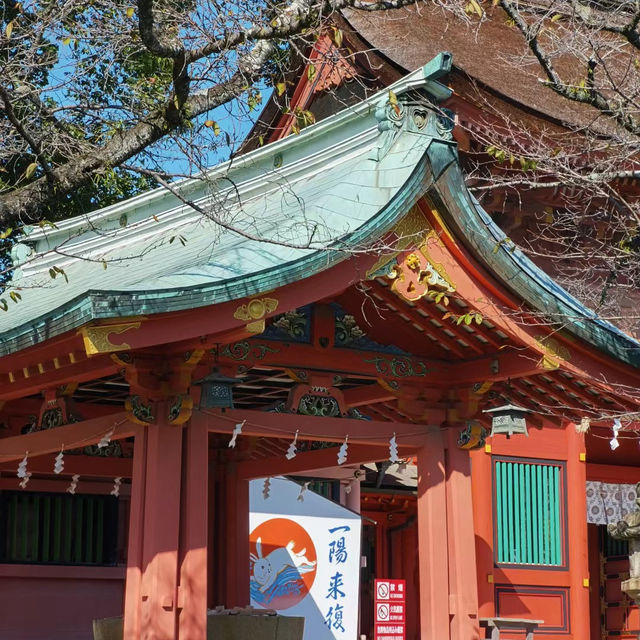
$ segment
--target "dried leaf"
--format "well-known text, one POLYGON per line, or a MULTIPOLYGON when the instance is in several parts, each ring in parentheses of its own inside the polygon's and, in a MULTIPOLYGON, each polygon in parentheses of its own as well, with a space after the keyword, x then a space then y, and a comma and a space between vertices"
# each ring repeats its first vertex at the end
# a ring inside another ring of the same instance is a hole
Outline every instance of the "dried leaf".
POLYGON ((132 18, 135 12, 135 8, 133 7, 128 7, 126 10, 126 15, 128 18, 132 18))
POLYGON ((37 162, 31 162, 27 167, 24 175, 27 179, 31 177, 34 173, 38 165, 37 162))
POLYGON ((342 45, 343 39, 343 33, 341 29, 334 27, 334 35, 333 39, 335 44, 339 49, 342 45))
POLYGON ((8 40, 11 36, 14 27, 14 23, 15 22, 11 21, 6 25, 5 32, 6 37, 8 40))

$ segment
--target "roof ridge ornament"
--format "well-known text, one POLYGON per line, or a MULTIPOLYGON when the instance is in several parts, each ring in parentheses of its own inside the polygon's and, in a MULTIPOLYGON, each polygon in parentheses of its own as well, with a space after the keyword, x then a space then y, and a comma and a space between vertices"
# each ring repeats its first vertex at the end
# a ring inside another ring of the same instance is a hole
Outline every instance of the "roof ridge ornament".
POLYGON ((377 145, 370 151, 369 159, 379 162, 386 156, 397 137, 404 127, 415 133, 425 133, 435 138, 451 141, 454 122, 454 115, 452 111, 435 105, 451 95, 451 90, 436 80, 451 71, 451 54, 446 52, 438 55, 423 67, 420 74, 416 71, 390 87, 385 97, 380 100, 373 115, 378 122, 378 131, 382 134, 377 145), (394 86, 398 93, 394 92, 394 86))

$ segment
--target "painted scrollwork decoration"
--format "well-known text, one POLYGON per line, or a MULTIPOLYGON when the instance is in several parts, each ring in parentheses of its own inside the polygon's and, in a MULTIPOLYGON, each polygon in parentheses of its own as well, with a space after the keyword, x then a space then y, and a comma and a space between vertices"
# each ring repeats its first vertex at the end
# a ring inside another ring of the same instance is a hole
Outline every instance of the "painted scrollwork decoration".
POLYGON ((337 417, 341 415, 340 408, 336 399, 329 396, 325 396, 308 394, 301 397, 298 407, 298 413, 311 416, 333 417, 337 417))
POLYGON ((82 451, 85 455, 95 457, 123 457, 122 447, 119 441, 115 440, 110 442, 105 446, 99 448, 97 444, 85 446, 82 451))
POLYGON ((125 408, 128 413, 131 420, 136 423, 145 425, 154 423, 155 419, 153 413, 151 404, 146 404, 142 398, 137 395, 132 395, 125 403, 125 408))
POLYGON ((268 353, 278 353, 280 349, 264 344, 253 344, 246 341, 243 341, 225 345, 220 350, 220 356, 228 358, 235 361, 258 360, 264 359, 268 353))
POLYGON ((426 375, 427 371, 426 365, 420 361, 415 361, 405 357, 400 357, 386 358, 381 356, 377 356, 371 359, 364 359, 364 362, 374 364, 377 372, 383 376, 388 376, 397 378, 401 378, 413 376, 417 376, 421 377, 426 375))

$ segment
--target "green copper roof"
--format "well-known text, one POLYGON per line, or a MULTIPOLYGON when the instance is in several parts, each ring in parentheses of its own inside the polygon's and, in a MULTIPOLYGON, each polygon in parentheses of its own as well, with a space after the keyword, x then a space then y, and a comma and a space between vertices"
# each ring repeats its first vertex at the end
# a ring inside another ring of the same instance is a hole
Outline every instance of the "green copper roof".
POLYGON ((398 221, 433 181, 425 153, 432 144, 449 146, 451 124, 427 108, 429 104, 447 97, 451 92, 436 79, 450 69, 450 55, 444 54, 392 86, 401 106, 390 104, 388 90, 285 139, 218 166, 201 178, 175 184, 182 198, 196 203, 206 216, 162 188, 96 212, 61 222, 56 229, 37 229, 28 234, 13 252, 16 269, 11 288, 20 289, 22 301, 0 316, 0 355, 24 348, 99 318, 152 314, 206 306, 259 293, 312 275, 364 248, 398 221), (50 278, 50 268, 64 269, 65 277, 50 278), (418 116, 407 105, 420 104, 418 116))
POLYGON ((203 178, 175 184, 182 198, 196 203, 205 216, 162 188, 102 210, 60 223, 57 229, 31 231, 14 250, 16 269, 11 287, 20 289, 22 301, 0 316, 0 355, 22 349, 96 319, 151 314, 202 307, 254 295, 311 276, 369 246, 408 212, 412 204, 427 191, 438 204, 449 227, 504 285, 510 288, 529 306, 619 360, 640 368, 640 344, 577 302, 509 242, 466 189, 451 135, 452 122, 429 106, 451 94, 437 79, 450 69, 451 55, 443 54, 391 87, 400 105, 391 104, 388 90, 287 138, 212 169, 203 178), (50 278, 49 269, 62 267, 67 277, 50 278))

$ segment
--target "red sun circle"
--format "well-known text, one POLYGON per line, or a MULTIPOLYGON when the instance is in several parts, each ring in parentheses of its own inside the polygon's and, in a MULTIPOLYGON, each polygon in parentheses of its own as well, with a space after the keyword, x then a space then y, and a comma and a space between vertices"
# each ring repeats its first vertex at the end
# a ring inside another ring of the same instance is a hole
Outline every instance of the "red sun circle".
POLYGON ((311 537, 301 525, 289 519, 283 518, 273 518, 258 525, 250 534, 250 586, 252 600, 261 607, 279 610, 289 609, 306 597, 312 587, 316 574, 317 554, 311 537))

